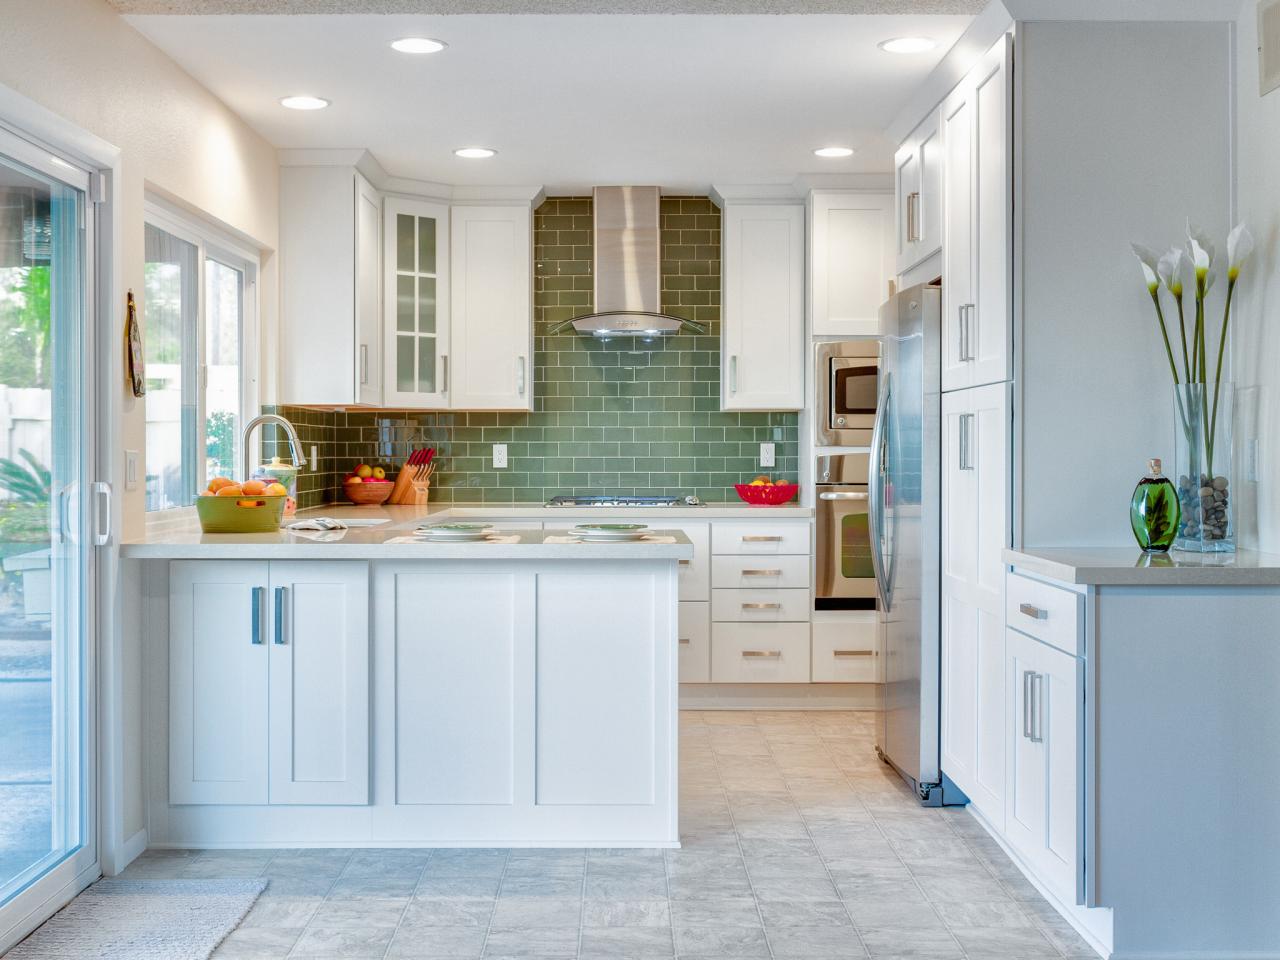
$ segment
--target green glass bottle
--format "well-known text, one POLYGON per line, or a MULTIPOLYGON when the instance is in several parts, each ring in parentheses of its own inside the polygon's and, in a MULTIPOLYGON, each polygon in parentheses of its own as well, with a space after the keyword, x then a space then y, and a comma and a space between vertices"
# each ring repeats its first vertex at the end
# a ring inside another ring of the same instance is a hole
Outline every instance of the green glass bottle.
POLYGON ((1173 543, 1180 523, 1180 507, 1175 486, 1161 473, 1161 461, 1157 459, 1148 460, 1149 473, 1138 482, 1131 499, 1130 514, 1132 530, 1139 545, 1143 550, 1151 552, 1165 552, 1173 543))

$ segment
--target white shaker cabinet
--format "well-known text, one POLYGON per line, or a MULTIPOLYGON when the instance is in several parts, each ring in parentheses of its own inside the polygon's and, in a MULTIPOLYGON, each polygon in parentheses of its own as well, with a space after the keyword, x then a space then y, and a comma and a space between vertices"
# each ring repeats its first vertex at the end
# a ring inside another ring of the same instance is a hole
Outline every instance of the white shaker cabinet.
POLYGON ((722 410, 799 410, 805 407, 804 388, 805 329, 804 324, 804 208, 798 204, 733 203, 725 204, 722 226, 723 293, 721 399, 722 410))
POLYGON ((528 204, 511 206, 453 206, 450 232, 452 285, 450 306, 452 363, 450 406, 457 410, 533 410, 532 259, 532 213, 528 204))
POLYGON ((281 296, 280 335, 281 366, 279 398, 282 403, 330 405, 382 404, 380 234, 380 196, 354 168, 339 166, 283 166, 280 171, 280 272, 281 296))
POLYGON ((889 284, 895 273, 894 196, 888 193, 824 190, 814 190, 809 195, 809 309, 812 320, 812 334, 816 336, 874 336, 879 334, 879 309, 889 295, 889 284))
POLYGON ((943 395, 943 500, 941 612, 942 638, 942 767, 991 823, 998 825, 1003 821, 1005 790, 1004 565, 1001 552, 1010 543, 1010 385, 999 383, 943 395))
POLYGON ((425 409, 446 409, 450 407, 449 236, 449 206, 422 200, 388 197, 384 203, 384 292, 383 345, 385 369, 384 397, 386 406, 425 409))
POLYGON ((939 113, 936 109, 906 139, 895 155, 896 247, 896 272, 902 274, 942 249, 942 178, 943 160, 939 113))
POLYGON ((367 564, 355 561, 270 562, 268 561, 174 561, 170 566, 169 685, 170 803, 182 804, 367 804, 369 769, 368 630, 367 564))
POLYGON ((944 391, 1011 379, 1012 366, 1012 39, 1007 35, 996 44, 944 102, 940 111, 943 162, 943 356, 942 383, 944 391))

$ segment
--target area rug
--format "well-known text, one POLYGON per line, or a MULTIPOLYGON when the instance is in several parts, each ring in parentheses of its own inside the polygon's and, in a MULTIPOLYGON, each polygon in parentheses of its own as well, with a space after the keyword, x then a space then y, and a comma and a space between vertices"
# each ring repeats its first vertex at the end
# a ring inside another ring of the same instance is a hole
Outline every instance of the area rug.
POLYGON ((205 960, 248 913, 267 883, 263 880, 136 880, 109 878, 92 885, 5 956, 11 960, 205 960))

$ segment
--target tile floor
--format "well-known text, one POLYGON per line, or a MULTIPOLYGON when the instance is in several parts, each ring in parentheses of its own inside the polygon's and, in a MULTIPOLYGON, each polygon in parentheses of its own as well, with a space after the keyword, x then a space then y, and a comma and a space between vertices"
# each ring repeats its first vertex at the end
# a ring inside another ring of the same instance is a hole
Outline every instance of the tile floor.
POLYGON ((129 867, 128 876, 269 877, 266 893, 214 956, 225 960, 524 957, 635 960, 678 957, 690 960, 850 958, 941 960, 1033 960, 1097 956, 1057 915, 963 810, 922 809, 902 783, 874 754, 871 713, 684 712, 681 717, 681 850, 485 850, 425 849, 149 852, 129 867))

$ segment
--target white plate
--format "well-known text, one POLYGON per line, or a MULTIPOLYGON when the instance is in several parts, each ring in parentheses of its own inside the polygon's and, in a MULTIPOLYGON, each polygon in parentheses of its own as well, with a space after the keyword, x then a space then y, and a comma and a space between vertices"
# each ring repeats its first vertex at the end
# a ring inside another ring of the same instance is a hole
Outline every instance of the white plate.
POLYGON ((463 524, 459 523, 416 528, 415 536, 430 540, 450 542, 470 542, 482 540, 494 532, 492 526, 481 524, 463 524))
POLYGON ((642 540, 647 534, 646 530, 636 531, 607 531, 573 530, 570 534, 584 541, 591 542, 630 542, 642 540))

